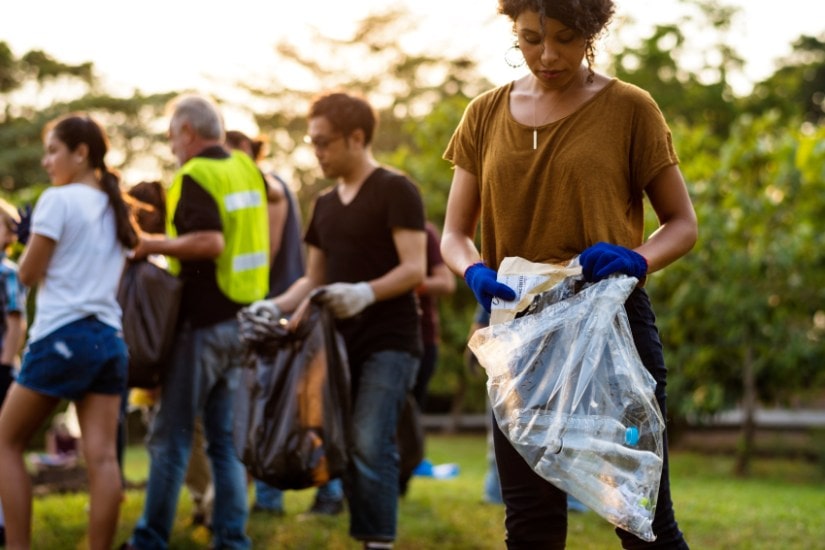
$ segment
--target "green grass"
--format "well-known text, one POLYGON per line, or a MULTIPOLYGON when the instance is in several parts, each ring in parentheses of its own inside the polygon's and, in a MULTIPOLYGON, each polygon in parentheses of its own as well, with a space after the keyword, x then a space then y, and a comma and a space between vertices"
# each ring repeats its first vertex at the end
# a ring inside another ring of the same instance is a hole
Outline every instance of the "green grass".
MULTIPOLYGON (((679 523, 694 550, 802 550, 825 549, 825 477, 817 465, 799 461, 756 459, 753 477, 744 480, 731 477, 733 458, 673 452, 671 464, 672 491, 679 523)), ((485 437, 476 435, 446 436, 429 435, 427 441, 427 456, 435 463, 458 462, 461 475, 448 481, 414 477, 407 496, 401 501, 397 549, 504 549, 503 508, 480 503, 485 463, 485 437)), ((290 491, 285 496, 287 516, 280 518, 251 516, 247 529, 255 548, 353 550, 361 547, 347 536, 348 522, 346 513, 336 518, 306 516, 314 491, 290 491)), ((34 503, 33 549, 85 548, 87 494, 39 496, 34 503)), ((568 547, 573 550, 596 550, 621 548, 611 525, 592 513, 570 515, 568 547)), ((170 547, 177 549, 205 548, 210 538, 206 530, 189 526, 190 504, 185 489, 181 497, 170 547)), ((122 508, 117 544, 126 539, 140 514, 144 495, 143 490, 129 490, 122 508)), ((131 447, 127 455, 126 473, 130 482, 146 479, 147 457, 142 447, 131 447)))

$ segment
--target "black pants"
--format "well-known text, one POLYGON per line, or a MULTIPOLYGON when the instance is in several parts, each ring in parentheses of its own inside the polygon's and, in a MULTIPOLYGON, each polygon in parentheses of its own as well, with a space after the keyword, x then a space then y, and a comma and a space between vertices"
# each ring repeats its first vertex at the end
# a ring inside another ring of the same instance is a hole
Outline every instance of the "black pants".
MULTIPOLYGON (((509 442, 494 420, 493 432, 496 457, 506 511, 507 549, 554 550, 565 548, 567 531, 567 502, 565 493, 535 473, 509 442)), ((667 419, 666 406, 666 371, 660 338, 655 323, 655 318, 647 293, 642 289, 636 288, 625 304, 635 344, 644 365, 656 381, 655 395, 663 417, 667 419)), ((667 438, 665 433, 663 470, 653 524, 653 531, 657 538, 655 542, 647 542, 621 529, 615 529, 624 549, 651 549, 684 550, 688 547, 676 522, 670 494, 667 438)))
POLYGON ((438 357, 438 344, 425 344, 423 350, 420 366, 412 393, 422 413, 425 409, 428 386, 430 380, 434 374, 438 357))

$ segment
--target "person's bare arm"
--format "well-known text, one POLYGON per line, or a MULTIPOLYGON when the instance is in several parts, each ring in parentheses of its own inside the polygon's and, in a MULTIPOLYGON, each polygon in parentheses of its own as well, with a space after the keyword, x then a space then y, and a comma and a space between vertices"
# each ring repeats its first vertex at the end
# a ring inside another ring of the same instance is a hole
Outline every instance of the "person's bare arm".
POLYGON ((265 178, 267 182, 267 207, 269 222, 270 266, 280 250, 289 207, 289 201, 283 188, 279 182, 274 180, 273 176, 266 174, 265 178))
POLYGON ((474 238, 480 214, 480 198, 476 176, 456 165, 448 199, 445 220, 441 242, 441 252, 446 264, 455 274, 463 277, 465 270, 471 265, 481 260, 480 254, 474 242, 474 238))
POLYGON ((267 204, 269 219, 270 260, 270 266, 275 259, 279 251, 282 243, 283 234, 288 212, 288 204, 286 200, 282 200, 275 203, 271 202, 267 204))
POLYGON ((698 238, 698 225, 696 215, 683 178, 678 166, 674 165, 662 170, 646 188, 646 192, 653 208, 657 215, 660 225, 636 251, 648 261, 648 273, 652 273, 665 267, 691 250, 698 238))
POLYGON ((21 312, 13 311, 6 315, 6 330, 3 336, 2 349, 0 353, 0 364, 7 365, 14 365, 17 357, 23 345, 25 338, 26 322, 21 312))
POLYGON ((214 230, 197 231, 171 238, 162 235, 150 234, 142 234, 140 242, 134 250, 134 258, 140 259, 152 254, 160 254, 170 256, 182 260, 216 259, 222 252, 225 244, 222 232, 214 230))
POLYGON ((20 259, 18 271, 18 276, 23 285, 30 287, 36 285, 44 276, 56 246, 56 241, 42 235, 35 233, 31 237, 20 259))
POLYGON ((376 301, 391 299, 411 290, 423 281, 426 271, 426 233, 422 230, 415 230, 403 228, 393 228, 393 238, 399 259, 399 264, 382 276, 369 282, 375 296, 376 301))
POLYGON ((455 277, 453 273, 445 263, 440 263, 432 268, 430 275, 425 277, 421 284, 417 287, 418 294, 427 294, 433 296, 442 296, 450 294, 454 292, 456 287, 455 277))

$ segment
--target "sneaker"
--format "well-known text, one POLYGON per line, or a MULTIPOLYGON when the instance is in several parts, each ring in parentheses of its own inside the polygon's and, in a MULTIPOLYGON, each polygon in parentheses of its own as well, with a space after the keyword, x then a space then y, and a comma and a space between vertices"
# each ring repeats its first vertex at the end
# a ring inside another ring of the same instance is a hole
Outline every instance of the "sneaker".
POLYGON ((366 550, 391 550, 393 547, 393 541, 365 541, 363 548, 366 550))
POLYGON ((436 479, 451 479, 456 477, 459 475, 460 469, 459 465, 454 463, 446 463, 432 466, 432 477, 436 479))
POLYGON ((339 500, 322 499, 316 498, 312 506, 308 512, 311 514, 324 515, 328 515, 332 516, 340 514, 343 510, 344 506, 343 499, 339 500))
POLYGON ((416 467, 413 471, 413 476, 431 477, 433 474, 433 465, 431 461, 427 459, 423 459, 416 467))

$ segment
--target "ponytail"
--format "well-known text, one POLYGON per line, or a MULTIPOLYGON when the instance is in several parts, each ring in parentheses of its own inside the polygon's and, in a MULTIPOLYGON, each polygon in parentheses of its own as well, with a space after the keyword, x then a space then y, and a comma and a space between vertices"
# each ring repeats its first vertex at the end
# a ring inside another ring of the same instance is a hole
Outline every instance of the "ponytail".
POLYGON ((111 206, 115 215, 116 231, 117 239, 125 248, 132 249, 137 246, 139 239, 138 234, 134 225, 133 215, 129 208, 119 185, 119 177, 104 165, 100 167, 101 177, 100 183, 103 190, 107 195, 111 206))

